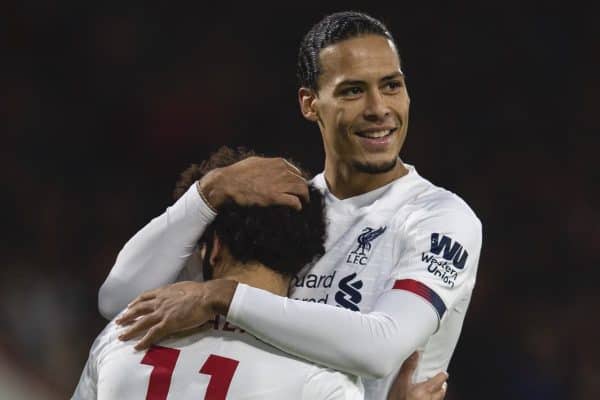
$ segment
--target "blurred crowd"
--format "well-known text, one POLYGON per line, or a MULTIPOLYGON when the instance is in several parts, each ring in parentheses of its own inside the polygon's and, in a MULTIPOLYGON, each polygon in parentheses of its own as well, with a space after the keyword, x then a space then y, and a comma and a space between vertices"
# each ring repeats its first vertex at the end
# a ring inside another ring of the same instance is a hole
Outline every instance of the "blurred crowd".
MULTIPOLYGON (((484 238, 478 280, 464 328, 450 368, 448 400, 487 399, 600 399, 600 349, 595 311, 598 307, 600 217, 597 154, 600 143, 598 52, 593 39, 600 36, 593 12, 565 8, 559 2, 481 5, 407 4, 366 8, 347 2, 322 7, 302 5, 268 8, 256 5, 230 10, 202 6, 161 8, 24 1, 2 16, 6 40, 0 78, 0 114, 3 120, 2 179, 6 204, 0 253, 0 358, 16 374, 57 398, 68 398, 76 384, 93 340, 106 323, 97 311, 97 292, 122 246, 135 232, 169 205, 176 178, 189 163, 200 161, 221 145, 244 145, 264 154, 290 156, 315 173, 321 170, 323 157, 318 129, 302 119, 296 105, 295 57, 302 34, 328 12, 344 9, 364 10, 386 22, 399 43, 411 101, 411 119, 407 142, 400 156, 434 183, 460 194, 483 220, 484 238)), ((0 380, 0 398, 7 394, 7 383, 0 380)))

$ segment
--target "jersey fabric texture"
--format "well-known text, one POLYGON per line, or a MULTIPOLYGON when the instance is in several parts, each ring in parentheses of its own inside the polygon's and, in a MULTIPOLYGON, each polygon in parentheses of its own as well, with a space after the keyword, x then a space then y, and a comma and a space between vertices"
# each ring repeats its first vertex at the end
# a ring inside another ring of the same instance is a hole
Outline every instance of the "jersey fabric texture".
MULTIPOLYGON (((385 399, 393 375, 405 358, 416 349, 423 351, 415 380, 420 381, 446 369, 457 342, 474 287, 482 238, 481 223, 466 203, 453 193, 436 186, 420 176, 413 166, 407 165, 408 173, 387 185, 356 197, 340 200, 329 192, 323 174, 317 175, 312 182, 325 194, 328 220, 328 236, 325 255, 313 265, 307 266, 291 283, 291 300, 240 284, 229 308, 228 320, 257 337, 287 352, 342 371, 374 378, 364 381, 367 399, 385 399)), ((113 316, 142 291, 156 288, 197 270, 197 260, 190 256, 196 242, 214 215, 200 197, 194 184, 183 197, 143 228, 125 245, 100 292, 99 304, 104 316, 113 316)))
POLYGON ((209 322, 209 326, 185 336, 169 338, 145 351, 138 352, 133 349, 134 342, 121 342, 117 337, 122 329, 112 321, 96 339, 72 399, 76 400, 141 399, 199 399, 222 400, 227 399, 270 400, 291 399, 304 400, 317 399, 340 400, 345 399, 360 400, 364 398, 363 389, 359 378, 317 366, 283 353, 226 322, 224 317, 209 322))
MULTIPOLYGON (((437 315, 438 323, 435 333, 419 344, 418 350, 422 352, 416 376, 416 381, 422 381, 447 368, 459 337, 475 282, 481 244, 481 223, 467 204, 454 194, 432 184, 418 174, 414 167, 408 165, 408 174, 389 184, 370 192, 340 201, 329 192, 323 174, 317 175, 312 181, 325 195, 329 224, 325 255, 293 279, 290 297, 304 301, 327 304, 363 313, 381 311, 374 307, 383 294, 395 291, 408 292, 427 302, 437 315)), ((246 308, 240 312, 244 304, 255 304, 251 294, 245 293, 245 302, 232 301, 229 314, 233 321, 262 337, 262 332, 254 331, 251 320, 256 316, 246 308)), ((364 379, 368 399, 385 399, 393 378, 393 374, 383 379, 364 379)), ((348 325, 346 335, 340 335, 338 340, 346 340, 349 348, 353 339, 352 326, 348 325)), ((354 346, 364 349, 366 358, 370 345, 362 341, 354 340, 354 346)), ((322 321, 325 328, 338 329, 326 321, 322 321)), ((296 354, 305 352, 291 349, 296 354)))

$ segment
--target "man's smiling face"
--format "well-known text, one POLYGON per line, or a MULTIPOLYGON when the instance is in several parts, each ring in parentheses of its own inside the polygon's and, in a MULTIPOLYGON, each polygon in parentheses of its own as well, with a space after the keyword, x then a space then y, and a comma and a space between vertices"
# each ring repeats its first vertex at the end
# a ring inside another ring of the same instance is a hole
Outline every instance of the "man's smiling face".
POLYGON ((392 42, 380 35, 369 34, 341 41, 327 47, 320 51, 319 65, 321 72, 318 81, 318 93, 312 98, 311 106, 315 112, 314 120, 319 122, 327 158, 335 164, 342 163, 359 172, 378 173, 386 172, 394 168, 407 131, 409 108, 409 99, 400 65, 398 53, 392 42))

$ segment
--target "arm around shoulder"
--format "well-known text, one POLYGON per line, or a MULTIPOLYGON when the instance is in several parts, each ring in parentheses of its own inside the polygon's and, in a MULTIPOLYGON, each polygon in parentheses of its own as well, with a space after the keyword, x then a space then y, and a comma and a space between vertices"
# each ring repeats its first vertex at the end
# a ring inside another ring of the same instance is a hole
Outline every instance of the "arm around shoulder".
POLYGON ((392 372, 421 344, 435 331, 438 323, 438 317, 430 305, 422 299, 409 293, 398 291, 388 291, 381 296, 372 312, 365 314, 334 306, 290 299, 274 295, 263 290, 240 284, 236 290, 227 315, 228 320, 268 343, 284 351, 302 358, 345 372, 365 377, 378 378, 386 376, 392 372), (370 344, 367 351, 364 346, 364 342, 370 344))
POLYGON ((216 214, 199 195, 196 184, 193 184, 183 196, 162 214, 154 219, 134 235, 125 245, 118 255, 117 259, 108 276, 99 291, 99 309, 102 315, 109 320, 127 306, 128 302, 144 291, 156 288, 173 282, 193 252, 197 242, 207 226, 211 223, 216 214))

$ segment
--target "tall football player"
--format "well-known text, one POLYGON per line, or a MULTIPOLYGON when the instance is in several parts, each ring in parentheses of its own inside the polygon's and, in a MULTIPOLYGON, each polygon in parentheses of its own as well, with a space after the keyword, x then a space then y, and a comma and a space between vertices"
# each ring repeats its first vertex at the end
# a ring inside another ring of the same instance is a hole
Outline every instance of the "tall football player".
MULTIPOLYGON (((325 169, 311 181, 324 194, 329 222, 325 256, 293 278, 291 300, 229 280, 190 283, 175 290, 169 287, 140 295, 120 320, 125 323, 141 316, 122 337, 127 340, 143 331, 147 333, 138 344, 142 349, 166 334, 180 330, 188 324, 205 322, 207 310, 217 310, 238 326, 286 352, 339 370, 363 376, 368 399, 384 399, 401 364, 416 348, 424 352, 416 374, 419 381, 446 369, 457 343, 475 282, 482 239, 481 222, 460 196, 436 186, 418 174, 417 169, 398 158, 408 129, 409 98, 397 48, 390 31, 379 21, 363 13, 343 12, 327 16, 308 31, 301 44, 298 63, 300 85, 298 96, 302 114, 319 127, 325 151, 325 169)), ((100 309, 110 317, 125 307, 134 295, 174 281, 188 260, 192 246, 218 211, 229 201, 244 205, 282 204, 300 208, 307 197, 307 184, 295 169, 279 159, 250 159, 210 173, 198 182, 197 191, 188 194, 139 232, 124 247, 100 292, 100 309)))

